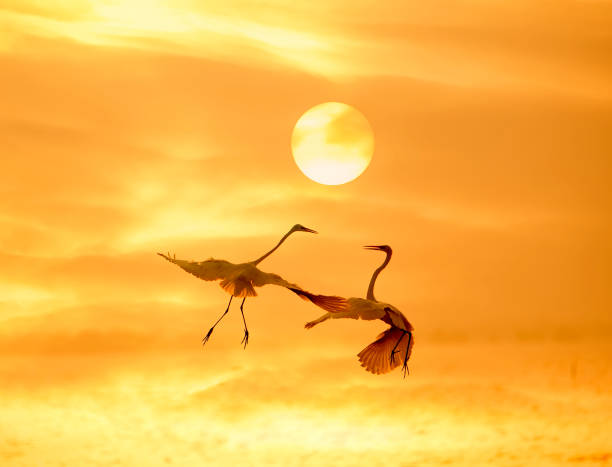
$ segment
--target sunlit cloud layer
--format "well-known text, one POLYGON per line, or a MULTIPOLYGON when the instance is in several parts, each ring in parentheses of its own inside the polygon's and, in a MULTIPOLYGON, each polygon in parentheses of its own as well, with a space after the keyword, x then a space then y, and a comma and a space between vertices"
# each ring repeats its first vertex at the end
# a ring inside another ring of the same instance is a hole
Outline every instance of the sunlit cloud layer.
POLYGON ((611 15, 606 2, 585 2, 563 1, 553 12, 547 3, 520 2, 494 3, 484 2, 427 4, 405 3, 401 8, 369 1, 351 2, 349 9, 344 1, 316 4, 287 3, 279 0, 255 4, 239 1, 206 3, 132 0, 119 2, 98 0, 85 2, 62 2, 58 9, 41 2, 8 2, 0 16, 7 27, 4 40, 6 48, 18 47, 24 36, 33 35, 51 38, 65 38, 96 46, 128 47, 176 53, 264 65, 296 67, 308 72, 329 77, 380 76, 401 76, 467 86, 508 86, 522 88, 535 85, 550 92, 568 92, 610 98, 607 82, 611 71, 605 60, 607 52, 607 22, 611 15))

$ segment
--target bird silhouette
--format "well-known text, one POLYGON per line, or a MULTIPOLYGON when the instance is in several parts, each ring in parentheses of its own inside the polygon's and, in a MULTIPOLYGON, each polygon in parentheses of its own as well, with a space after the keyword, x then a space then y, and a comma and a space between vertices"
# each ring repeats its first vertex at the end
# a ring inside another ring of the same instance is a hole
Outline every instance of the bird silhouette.
POLYGON ((391 326, 378 336, 376 340, 361 351, 358 355, 361 365, 368 371, 375 374, 384 374, 399 366, 400 362, 395 358, 395 354, 399 353, 404 355, 403 362, 403 371, 404 377, 409 374, 408 363, 414 342, 412 333, 413 327, 404 315, 397 308, 390 304, 377 301, 374 295, 374 286, 379 273, 389 264, 392 254, 392 248, 387 245, 364 246, 365 249, 385 251, 386 255, 385 261, 374 272, 368 287, 366 299, 353 297, 347 299, 343 310, 332 310, 313 321, 306 323, 305 327, 309 329, 328 319, 336 319, 345 318, 371 320, 380 319, 391 326))
POLYGON ((202 340, 203 346, 208 341, 215 327, 228 312, 233 298, 238 297, 243 298, 240 308, 244 325, 244 336, 241 342, 245 349, 249 339, 249 333, 245 319, 243 307, 247 297, 257 296, 255 288, 270 284, 287 288, 302 298, 309 301, 330 312, 342 311, 346 304, 345 298, 313 294, 287 281, 277 274, 267 273, 257 268, 258 264, 274 252, 292 233, 300 231, 304 232, 317 233, 313 230, 305 227, 300 224, 296 224, 285 234, 274 248, 256 260, 244 263, 234 264, 225 260, 211 258, 204 261, 189 261, 177 259, 169 254, 157 253, 162 257, 193 275, 205 281, 220 281, 220 286, 231 295, 227 306, 224 312, 213 325, 202 340))

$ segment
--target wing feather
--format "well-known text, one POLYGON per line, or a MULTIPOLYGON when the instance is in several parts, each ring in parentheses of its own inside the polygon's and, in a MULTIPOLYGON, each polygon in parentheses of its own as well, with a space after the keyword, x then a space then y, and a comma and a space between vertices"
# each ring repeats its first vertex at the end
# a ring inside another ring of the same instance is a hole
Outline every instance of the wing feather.
POLYGON ((323 309, 330 312, 338 312, 344 310, 346 307, 346 299, 336 296, 331 296, 315 294, 309 292, 303 289, 298 285, 287 281, 277 274, 264 272, 260 270, 258 270, 252 279, 255 286, 262 286, 268 284, 284 287, 290 290, 305 300, 309 301, 323 309))
POLYGON ((205 281, 213 281, 223 279, 229 279, 236 271, 237 265, 224 260, 211 259, 204 261, 196 262, 177 259, 161 253, 157 254, 161 256, 172 263, 177 265, 187 272, 205 281))
POLYGON ((346 310, 347 302, 345 298, 337 296, 332 296, 313 294, 298 287, 289 287, 290 290, 302 298, 311 302, 321 308, 331 313, 337 313, 346 310))
POLYGON ((414 341, 410 333, 394 326, 391 327, 379 335, 376 340, 361 351, 358 355, 361 365, 368 371, 374 374, 383 374, 392 370, 403 363, 407 351, 408 358, 410 358, 414 341), (393 362, 391 362, 391 352, 401 336, 404 336, 397 347, 393 362), (410 341, 410 349, 408 347, 410 341))

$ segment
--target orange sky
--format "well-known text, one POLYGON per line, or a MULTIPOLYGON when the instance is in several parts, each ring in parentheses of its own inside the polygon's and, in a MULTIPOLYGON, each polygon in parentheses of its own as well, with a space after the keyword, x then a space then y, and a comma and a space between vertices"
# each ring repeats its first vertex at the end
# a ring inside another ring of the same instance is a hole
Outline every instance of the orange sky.
MULTIPOLYGON (((394 453, 398 465, 415 459, 471 465, 478 460, 464 453, 479 438, 489 457, 517 439, 491 435, 491 426, 524 422, 487 414, 472 407, 481 392, 489 407, 534 408, 511 391, 544 391, 537 404, 547 415, 564 414, 550 399, 550 391, 573 400, 575 387, 561 378, 573 364, 586 369, 582 415, 593 423, 592 446, 542 454, 540 465, 574 458, 597 462, 606 444, 594 435, 612 406, 602 381, 609 381, 612 326, 610 188, 612 133, 612 4, 602 1, 462 1, 385 3, 369 1, 286 2, 107 1, 0 1, 0 122, 0 379, 7 384, 6 426, 0 425, 0 460, 30 466, 42 452, 50 463, 110 462, 146 463, 237 462, 240 449, 245 463, 291 462, 293 452, 305 463, 375 464, 383 453, 394 453), (378 378, 361 370, 355 356, 384 326, 380 323, 333 321, 306 332, 302 324, 319 316, 319 309, 271 286, 244 306, 252 337, 246 352, 240 348, 241 320, 236 308, 203 351, 199 339, 224 308, 228 297, 218 286, 195 279, 154 255, 169 250, 186 259, 222 258, 237 262, 259 258, 297 221, 320 232, 318 237, 298 232, 260 266, 316 292, 362 297, 383 255, 361 249, 362 244, 392 244, 394 259, 377 281, 377 297, 400 308, 416 327, 411 377, 402 382, 399 371, 378 378), (292 127, 306 109, 325 101, 346 102, 363 112, 375 132, 375 154, 363 176, 345 186, 323 186, 308 180, 297 168, 289 151, 292 127), (142 447, 158 436, 176 450, 154 455, 142 447), (207 458, 197 443, 212 447, 216 436, 226 441, 217 457, 207 458), (220 423, 205 441, 197 438, 207 418, 220 423), (375 400, 381 392, 405 403, 400 408, 375 400), (467 413, 474 423, 467 431, 453 423, 467 413), (251 396, 254 405, 243 413, 234 401, 251 396), (411 418, 431 427, 420 434, 405 422, 411 418), (249 428, 248 420, 271 427, 269 432, 249 428), (137 438, 128 434, 135 423, 144 428, 137 438), (85 448, 66 455, 66 445, 85 448), (498 367, 511 368, 509 382, 498 367)), ((532 414, 524 429, 538 432, 542 418, 532 414)), ((581 434, 558 433, 569 444, 581 434)))

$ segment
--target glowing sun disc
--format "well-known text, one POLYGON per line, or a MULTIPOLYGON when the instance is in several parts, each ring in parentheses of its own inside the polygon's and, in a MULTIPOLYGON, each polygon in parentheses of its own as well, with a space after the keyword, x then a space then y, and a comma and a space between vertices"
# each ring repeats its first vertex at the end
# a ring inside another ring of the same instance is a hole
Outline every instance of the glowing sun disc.
POLYGON ((300 169, 307 177, 316 182, 328 185, 337 185, 346 183, 355 179, 367 168, 372 158, 374 147, 374 137, 372 129, 367 120, 361 113, 354 108, 346 104, 335 102, 327 102, 313 107, 304 113, 295 125, 291 140, 292 152, 296 163, 300 169))

